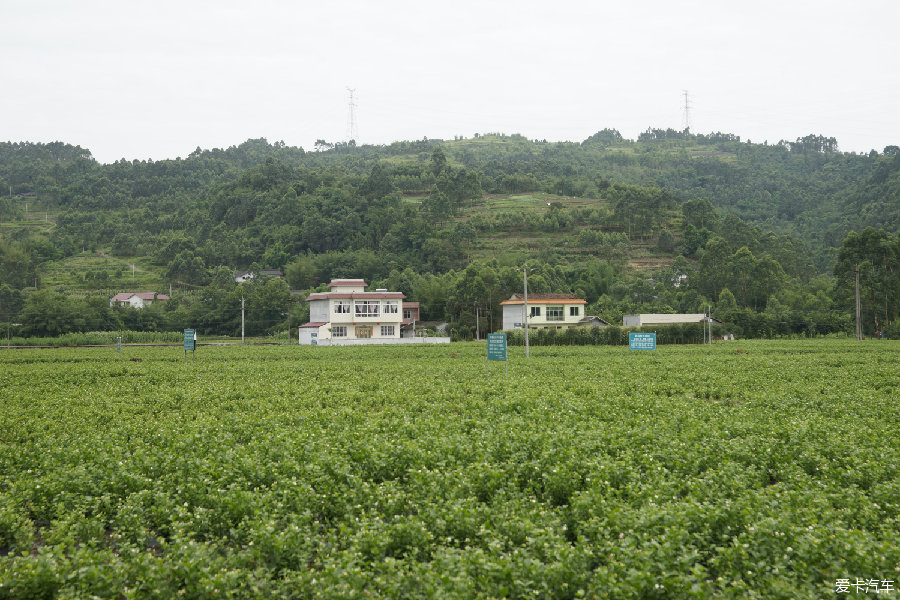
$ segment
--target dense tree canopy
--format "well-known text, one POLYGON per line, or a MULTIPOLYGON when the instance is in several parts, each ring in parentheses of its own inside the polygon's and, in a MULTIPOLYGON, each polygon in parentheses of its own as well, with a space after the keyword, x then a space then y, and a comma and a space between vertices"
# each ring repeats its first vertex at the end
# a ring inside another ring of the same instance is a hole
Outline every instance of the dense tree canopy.
POLYGON ((473 327, 476 311, 489 320, 480 330, 499 327, 499 302, 520 286, 515 268, 527 260, 535 269, 533 289, 578 293, 609 320, 629 311, 695 310, 714 305, 751 330, 768 334, 843 330, 853 303, 849 275, 860 264, 867 332, 891 331, 897 319, 898 273, 897 229, 900 224, 900 153, 893 146, 864 155, 838 152, 837 140, 819 134, 773 144, 753 144, 729 134, 650 129, 633 142, 606 128, 581 143, 550 143, 496 133, 451 141, 425 140, 380 146, 319 142, 313 153, 260 139, 224 149, 196 150, 182 160, 96 162, 85 148, 64 144, 0 143, 0 221, 11 225, 0 232, 0 312, 23 323, 22 333, 49 335, 93 327, 176 328, 189 321, 219 332, 234 333, 240 296, 254 313, 249 325, 254 332, 276 331, 303 315, 302 303, 290 302, 290 290, 310 290, 335 277, 356 277, 401 291, 421 302, 425 319, 450 321, 464 335, 473 327), (47 289, 46 265, 86 251, 150 262, 168 282, 190 291, 182 300, 135 317, 102 308, 98 292, 118 282, 116 273, 84 273, 79 298, 47 289), (602 200, 585 206, 550 201, 542 210, 487 210, 486 197, 537 193, 602 200), (504 235, 540 240, 543 235, 559 236, 561 247, 535 246, 472 260, 472 248, 504 235), (247 269, 282 269, 287 277, 238 289, 227 273, 247 269), (647 248, 665 257, 656 271, 633 267, 647 248), (752 319, 773 319, 778 325, 765 328, 752 319), (46 213, 43 225, 34 215, 37 206, 46 213))

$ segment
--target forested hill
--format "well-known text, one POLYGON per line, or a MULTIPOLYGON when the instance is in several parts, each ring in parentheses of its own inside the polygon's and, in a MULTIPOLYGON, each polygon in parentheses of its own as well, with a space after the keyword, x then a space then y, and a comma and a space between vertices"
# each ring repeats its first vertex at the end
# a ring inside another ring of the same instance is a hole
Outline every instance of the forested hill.
MULTIPOLYGON (((791 142, 754 144, 729 134, 698 135, 670 130, 650 130, 630 141, 614 130, 603 130, 580 143, 550 143, 514 135, 479 135, 465 139, 398 142, 383 147, 319 141, 311 151, 258 139, 225 149, 199 149, 176 160, 96 162, 87 149, 66 144, 0 143, 0 284, 8 290, 53 287, 60 291, 110 291, 127 283, 120 268, 115 273, 62 273, 79 256, 98 256, 142 265, 146 280, 162 291, 169 284, 196 290, 225 280, 217 269, 284 269, 292 288, 307 289, 332 276, 361 276, 425 295, 422 280, 441 277, 435 301, 426 308, 433 317, 465 321, 465 300, 451 301, 454 278, 466 268, 502 270, 529 258, 546 270, 535 285, 583 294, 592 302, 605 302, 608 316, 644 304, 683 311, 703 302, 718 302, 726 288, 742 309, 763 311, 773 298, 807 286, 799 297, 812 296, 833 284, 818 282, 817 273, 832 278, 847 234, 873 227, 894 243, 900 222, 900 150, 896 145, 866 155, 840 152, 836 140, 814 134, 791 142), (691 301, 662 295, 652 288, 665 279, 685 284, 677 293, 693 292, 691 301)), ((492 304, 513 285, 511 280, 487 294, 492 304)), ((22 299, 6 301, 6 316, 21 308, 22 299)))
MULTIPOLYGON (((157 161, 125 161, 102 165, 93 160, 88 150, 64 144, 0 144, 0 187, 15 194, 35 193, 42 200, 65 209, 84 209, 167 208, 172 201, 180 208, 207 198, 215 186, 238 179, 244 170, 272 159, 292 170, 281 175, 294 179, 316 172, 332 180, 349 176, 352 184, 369 174, 373 165, 383 162, 393 187, 404 193, 427 192, 435 181, 430 161, 433 150, 441 147, 449 162, 477 174, 485 194, 515 194, 538 191, 564 196, 599 198, 610 183, 656 186, 669 191, 680 200, 706 199, 723 214, 733 214, 765 231, 796 234, 810 247, 820 268, 828 271, 835 257, 834 252, 848 232, 870 226, 896 231, 900 225, 900 153, 895 145, 867 155, 839 152, 835 139, 811 135, 794 141, 760 145, 729 134, 696 135, 672 130, 648 130, 635 141, 624 139, 616 130, 604 130, 579 143, 547 143, 518 136, 488 135, 466 139, 399 142, 386 146, 318 143, 314 152, 257 139, 223 150, 196 150, 184 159, 157 161)), ((10 217, 10 200, 0 206, 0 217, 10 217)), ((252 187, 277 183, 258 180, 268 175, 258 172, 252 187)))

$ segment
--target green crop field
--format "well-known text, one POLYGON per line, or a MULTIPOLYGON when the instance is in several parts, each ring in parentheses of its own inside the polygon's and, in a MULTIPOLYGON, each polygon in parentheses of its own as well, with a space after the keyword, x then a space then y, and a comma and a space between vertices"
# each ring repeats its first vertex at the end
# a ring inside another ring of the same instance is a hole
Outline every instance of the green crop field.
POLYGON ((723 343, 713 346, 662 346, 655 352, 631 352, 621 347, 540 347, 526 360, 523 347, 510 348, 509 377, 496 361, 487 377, 484 345, 333 348, 296 346, 199 348, 193 361, 177 348, 0 350, 0 598, 346 597, 423 598, 817 598, 854 596, 894 597, 900 585, 900 345, 892 341, 815 340, 723 343))

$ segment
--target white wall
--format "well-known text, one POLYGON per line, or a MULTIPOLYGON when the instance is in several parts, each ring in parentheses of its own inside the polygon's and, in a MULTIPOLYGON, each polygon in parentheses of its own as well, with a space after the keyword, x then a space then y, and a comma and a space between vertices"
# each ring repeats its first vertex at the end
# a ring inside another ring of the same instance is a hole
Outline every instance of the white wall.
POLYGON ((446 337, 432 337, 398 338, 378 338, 360 339, 348 338, 320 339, 318 345, 327 346, 373 345, 388 344, 449 344, 452 338, 446 337))
POLYGON ((329 301, 330 300, 325 299, 321 300, 314 300, 310 302, 310 322, 327 322, 331 321, 329 301))
POLYGON ((524 323, 524 305, 503 305, 503 330, 509 330, 523 327, 522 323, 524 323), (515 325, 518 323, 518 327, 515 325))

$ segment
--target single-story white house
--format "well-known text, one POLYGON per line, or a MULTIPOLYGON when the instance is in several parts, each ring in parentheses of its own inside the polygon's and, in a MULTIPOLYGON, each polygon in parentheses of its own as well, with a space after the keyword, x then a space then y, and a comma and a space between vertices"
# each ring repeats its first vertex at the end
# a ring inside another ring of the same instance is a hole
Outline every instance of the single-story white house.
MULTIPOLYGON (((306 299, 310 304, 310 322, 299 327, 298 340, 300 345, 332 345, 386 343, 402 343, 415 341, 413 329, 419 317, 419 303, 405 303, 405 294, 381 289, 366 293, 366 281, 359 279, 332 280, 329 285, 330 292, 310 294, 306 299)), ((449 338, 428 338, 426 343, 449 343, 449 338)))
MULTIPOLYGON (((256 276, 256 273, 245 270, 239 270, 234 272, 234 281, 237 283, 242 283, 253 280, 256 276)), ((285 276, 281 271, 276 269, 272 270, 267 270, 263 269, 258 273, 263 277, 275 277, 284 280, 285 276)))
POLYGON ((611 324, 600 317, 592 315, 583 317, 578 324, 580 326, 603 327, 609 326, 611 324))
MULTIPOLYGON (((635 314, 623 316, 623 326, 630 327, 638 327, 658 325, 668 325, 690 323, 703 323, 707 322, 708 316, 702 313, 690 313, 688 314, 635 314)), ((714 318, 710 320, 714 323, 722 323, 714 318)))
MULTIPOLYGON (((588 301, 576 297, 572 294, 561 294, 537 293, 528 295, 528 329, 554 328, 561 329, 572 327, 595 326, 607 326, 607 322, 595 316, 588 316, 583 313, 588 301)), ((503 313, 503 329, 522 329, 525 321, 525 300, 523 295, 514 293, 511 298, 501 302, 503 313)))
POLYGON ((109 300, 110 307, 119 306, 128 306, 140 309, 150 305, 155 301, 165 301, 170 299, 168 295, 152 292, 124 292, 116 295, 109 300))

